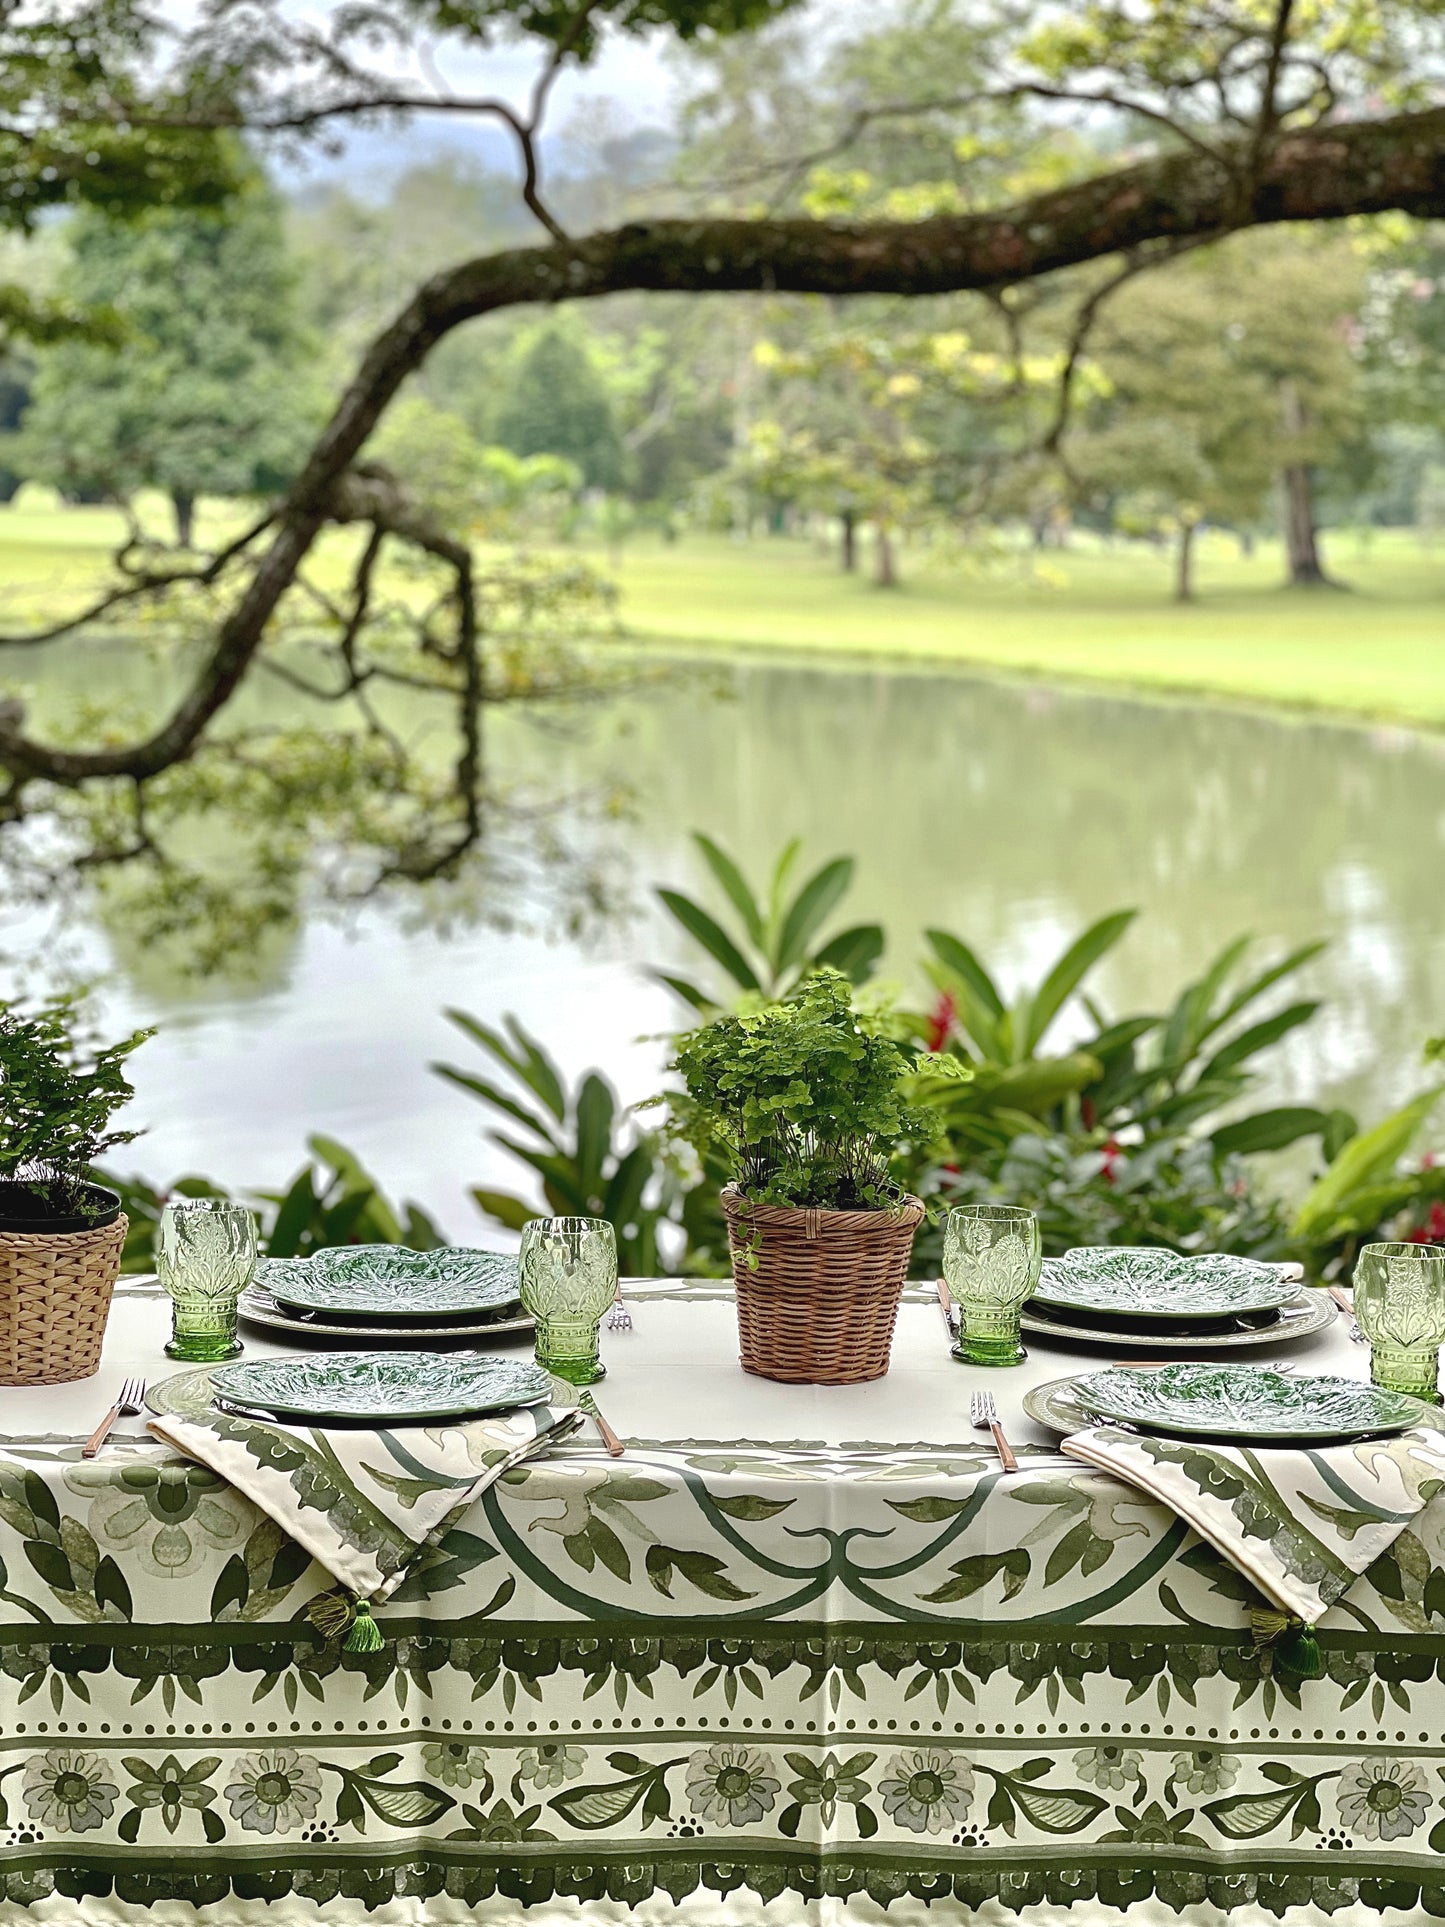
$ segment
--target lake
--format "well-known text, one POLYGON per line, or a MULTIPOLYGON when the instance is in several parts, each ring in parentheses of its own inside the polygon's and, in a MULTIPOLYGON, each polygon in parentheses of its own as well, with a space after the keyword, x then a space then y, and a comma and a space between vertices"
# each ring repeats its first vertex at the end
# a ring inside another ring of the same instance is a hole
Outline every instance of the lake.
POLYGON ((653 1091, 679 1006, 646 970, 698 966, 687 940, 648 900, 654 881, 702 889, 687 836, 697 826, 732 848, 755 878, 794 833, 814 864, 843 851, 859 859, 847 920, 879 919, 890 933, 884 974, 917 997, 922 929, 937 924, 965 936, 1009 987, 1034 980, 1087 921, 1120 905, 1139 905, 1140 919, 1094 981, 1109 1011, 1160 1007, 1233 935, 1254 931, 1263 956, 1319 935, 1330 947, 1299 983, 1327 1009, 1271 1056, 1270 1099, 1345 1102, 1369 1117, 1420 1087, 1422 1039, 1445 1026, 1445 933, 1436 898, 1445 841, 1445 739, 1206 706, 1159 703, 945 673, 768 663, 682 673, 649 693, 618 699, 562 730, 506 719, 492 734, 502 772, 580 794, 624 783, 631 815, 599 831, 632 900, 632 914, 573 940, 481 927, 439 934, 397 910, 370 909, 343 927, 320 913, 258 961, 198 984, 177 975, 165 956, 91 927, 80 934, 79 955, 107 972, 107 1021, 158 1023, 162 1033, 135 1058, 135 1118, 148 1132, 119 1162, 160 1181, 197 1170, 233 1186, 274 1186, 299 1167, 307 1132, 326 1131, 353 1147, 395 1194, 417 1198, 461 1241, 481 1230, 466 1188, 477 1181, 525 1188, 525 1176, 481 1138, 482 1110, 428 1071, 430 1060, 481 1061, 440 1013, 453 1004, 492 1021, 514 1011, 573 1075, 600 1065, 630 1102, 653 1091))

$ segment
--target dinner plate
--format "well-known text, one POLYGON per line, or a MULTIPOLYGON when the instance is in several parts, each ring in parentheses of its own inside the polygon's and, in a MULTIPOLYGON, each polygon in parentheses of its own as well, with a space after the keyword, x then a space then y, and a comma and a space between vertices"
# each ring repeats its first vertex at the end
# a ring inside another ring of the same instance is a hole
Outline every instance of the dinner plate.
POLYGON ((1023 1329, 1037 1337, 1059 1342, 1106 1346, 1120 1351, 1143 1350, 1154 1356, 1162 1352, 1197 1353, 1262 1347, 1295 1341, 1326 1329, 1338 1315, 1335 1303, 1324 1291, 1293 1286, 1296 1295, 1275 1314, 1255 1314, 1233 1320, 1219 1320, 1189 1331, 1163 1329, 1145 1322, 1138 1324, 1093 1325, 1084 1314, 1076 1318, 1055 1315, 1033 1300, 1024 1306, 1021 1319, 1023 1329))
MULTIPOLYGON (((1086 1374, 1069 1374, 1033 1387, 1024 1392, 1021 1403, 1028 1416, 1044 1427, 1059 1434, 1068 1435, 1098 1423, 1098 1417, 1082 1405, 1076 1397, 1076 1389, 1086 1374)), ((1423 1429, 1445 1432, 1445 1409, 1421 1404, 1411 1423, 1423 1429)))
POLYGON ((531 1334, 535 1328, 531 1315, 506 1306, 495 1315, 413 1325, 390 1321, 371 1324, 363 1317, 342 1318, 338 1316, 290 1310, 278 1303, 272 1294, 254 1283, 243 1291, 238 1302, 239 1315, 249 1323, 285 1334, 291 1340, 310 1338, 340 1338, 354 1345, 367 1339, 380 1339, 389 1344, 415 1339, 432 1346, 463 1340, 531 1334))
POLYGON ((425 1253, 382 1244, 325 1249, 305 1259, 267 1259, 257 1265, 256 1282, 281 1305, 309 1311, 415 1323, 505 1309, 519 1304, 519 1268, 516 1254, 448 1247, 425 1253))
POLYGON ((269 1359, 212 1367, 210 1374, 213 1396, 229 1410, 311 1422, 365 1419, 381 1423, 416 1422, 477 1415, 540 1404, 553 1393, 550 1376, 531 1360, 512 1357, 381 1351, 269 1359))
POLYGON ((1089 1314, 1146 1319, 1193 1320, 1222 1319, 1279 1308, 1295 1294, 1296 1282, 1281 1275, 1281 1267, 1229 1254, 1182 1255, 1160 1247, 1091 1247, 1076 1249, 1043 1261, 1041 1279, 1030 1302, 1089 1314))
POLYGON ((1082 1377, 1073 1388, 1076 1401, 1097 1418, 1125 1424, 1139 1430, 1201 1439, 1331 1441, 1403 1431, 1418 1423, 1423 1406, 1419 1400, 1361 1380, 1326 1374, 1285 1373, 1265 1366, 1181 1360, 1155 1370, 1109 1369, 1082 1377))

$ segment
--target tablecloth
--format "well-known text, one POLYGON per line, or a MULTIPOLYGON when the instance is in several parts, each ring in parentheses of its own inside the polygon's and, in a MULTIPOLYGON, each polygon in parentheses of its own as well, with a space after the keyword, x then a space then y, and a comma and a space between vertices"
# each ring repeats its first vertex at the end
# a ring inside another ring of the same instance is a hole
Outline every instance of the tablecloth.
MULTIPOLYGON (((605 1333, 602 1409, 631 1443, 620 1462, 583 1437, 508 1475, 447 1536, 378 1615, 388 1640, 377 1654, 347 1654, 321 1640, 304 1609, 328 1580, 240 1495, 127 1424, 116 1450, 86 1466, 78 1445, 127 1370, 163 1377, 167 1304, 144 1282, 121 1287, 100 1377, 80 1386, 0 1393, 0 1920, 218 1922, 486 1922, 931 1923, 1116 1918, 1363 1920, 1445 1916, 1445 1505, 1435 1500, 1322 1621, 1326 1677, 1290 1688, 1253 1647, 1246 1585, 1171 1514, 1132 1489, 1061 1459, 1019 1407, 1023 1390, 1080 1362, 1041 1343, 1019 1371, 982 1374, 951 1361, 937 1307, 910 1293, 887 1380, 852 1389, 781 1387, 743 1375, 725 1286, 635 1288, 633 1333, 605 1333), (1005 1479, 967 1420, 969 1390, 986 1381, 1032 1463, 1005 1479)), ((1368 1360, 1337 1325, 1289 1354, 1312 1366, 1364 1375, 1368 1360)))

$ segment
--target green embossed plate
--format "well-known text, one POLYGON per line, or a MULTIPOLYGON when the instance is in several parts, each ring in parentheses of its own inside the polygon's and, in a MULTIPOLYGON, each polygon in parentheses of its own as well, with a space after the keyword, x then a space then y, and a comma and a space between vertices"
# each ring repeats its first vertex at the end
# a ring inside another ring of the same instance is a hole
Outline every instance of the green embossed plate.
POLYGON ((551 1377, 531 1360, 499 1356, 468 1356, 423 1352, 368 1352, 310 1357, 288 1357, 213 1367, 210 1374, 214 1395, 228 1409, 253 1415, 317 1422, 367 1420, 385 1424, 464 1417, 540 1404, 553 1393, 551 1377))
POLYGON ((519 1267, 516 1255, 455 1247, 422 1253, 385 1244, 326 1249, 307 1259, 271 1259, 258 1264, 255 1282, 280 1304, 304 1311, 411 1322, 473 1315, 519 1305, 519 1267))
POLYGON ((1063 1345, 1106 1346, 1113 1352, 1137 1350, 1156 1357, 1165 1352, 1192 1353, 1259 1348, 1289 1343, 1327 1329, 1339 1314, 1334 1301, 1322 1290, 1295 1286, 1295 1295, 1274 1314, 1259 1314, 1268 1321, 1252 1326, 1218 1319, 1188 1331, 1163 1328, 1154 1322, 1089 1324, 1088 1314, 1069 1319, 1030 1299, 1023 1309, 1020 1322, 1025 1331, 1063 1345))
POLYGON ((1043 1263, 1041 1279, 1030 1302, 1080 1312, 1137 1319, 1210 1320, 1276 1309, 1296 1295, 1297 1279, 1283 1277, 1278 1266, 1227 1254, 1181 1255, 1162 1248, 1140 1247, 1077 1248, 1043 1263))
POLYGON ((1192 1437, 1266 1441, 1276 1439, 1321 1442, 1403 1431, 1418 1423, 1424 1407, 1419 1400, 1359 1380, 1330 1375, 1287 1374, 1264 1366, 1182 1361, 1156 1369, 1112 1369, 1084 1376, 1074 1386, 1074 1397, 1090 1414, 1150 1432, 1192 1437))
POLYGON ((245 1288, 237 1303, 241 1320, 285 1335, 290 1341, 341 1339, 351 1348, 373 1338, 389 1345, 416 1340, 432 1347, 472 1340, 529 1335, 535 1331, 534 1320, 517 1305, 502 1306, 497 1312, 441 1322, 434 1320, 410 1326, 398 1320, 369 1321, 365 1318, 289 1309, 256 1284, 245 1288))
MULTIPOLYGON (((1098 1422, 1098 1418, 1079 1401, 1077 1391, 1087 1374, 1072 1374, 1028 1388, 1022 1396, 1022 1405, 1027 1415, 1049 1430, 1065 1435, 1080 1431, 1098 1422)), ((1421 1404, 1411 1423, 1424 1429, 1445 1432, 1445 1409, 1421 1404)))

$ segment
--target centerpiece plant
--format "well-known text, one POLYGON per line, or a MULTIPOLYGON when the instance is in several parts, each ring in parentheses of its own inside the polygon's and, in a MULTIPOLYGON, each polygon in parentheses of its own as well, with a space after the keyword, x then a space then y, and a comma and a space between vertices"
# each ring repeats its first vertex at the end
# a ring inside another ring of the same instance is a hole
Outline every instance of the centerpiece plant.
POLYGON ((894 1178, 894 1165, 936 1136, 936 1114, 929 1101, 941 1083, 968 1075, 958 1062, 920 1055, 889 1034, 885 1020, 856 1010, 851 983, 836 970, 822 968, 782 999, 707 1024, 681 1037, 672 1067, 684 1089, 669 1100, 676 1126, 706 1165, 731 1174, 722 1194, 736 1287, 743 1366, 758 1375, 795 1382, 850 1383, 879 1378, 886 1372, 899 1299, 923 1205, 894 1178))
POLYGON ((112 1128, 112 1116, 132 1095, 125 1060, 152 1032, 141 1030, 114 1044, 100 1044, 93 1036, 81 1003, 63 995, 32 1004, 0 1003, 0 1384, 49 1383, 89 1376, 98 1368, 101 1342, 128 1227, 119 1195, 94 1181, 94 1165, 104 1153, 134 1138, 135 1132, 112 1128))

